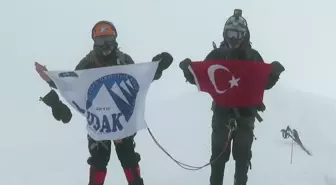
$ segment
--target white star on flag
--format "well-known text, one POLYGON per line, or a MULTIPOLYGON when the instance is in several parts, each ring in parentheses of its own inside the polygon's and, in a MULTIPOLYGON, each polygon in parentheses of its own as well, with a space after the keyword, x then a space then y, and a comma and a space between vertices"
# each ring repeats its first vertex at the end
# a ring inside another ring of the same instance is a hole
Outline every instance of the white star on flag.
POLYGON ((236 79, 233 75, 232 78, 229 82, 230 84, 230 88, 234 88, 232 87, 237 86, 238 88, 238 81, 241 79, 239 78, 236 79))

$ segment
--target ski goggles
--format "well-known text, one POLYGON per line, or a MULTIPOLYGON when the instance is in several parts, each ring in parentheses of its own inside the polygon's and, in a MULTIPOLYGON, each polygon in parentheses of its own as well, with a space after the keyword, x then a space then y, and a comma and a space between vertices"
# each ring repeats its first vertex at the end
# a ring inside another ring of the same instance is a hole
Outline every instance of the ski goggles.
POLYGON ((116 41, 116 37, 114 36, 98 36, 100 37, 96 37, 92 40, 94 40, 94 44, 97 46, 112 45, 114 45, 116 41))
POLYGON ((230 29, 226 30, 224 34, 226 35, 224 36, 230 39, 242 39, 246 34, 246 32, 245 31, 241 31, 233 29, 231 29, 233 30, 230 29))
POLYGON ((246 32, 239 31, 234 29, 229 29, 225 30, 224 34, 224 38, 226 42, 230 48, 235 48, 239 47, 244 40, 244 38, 246 34, 246 32))

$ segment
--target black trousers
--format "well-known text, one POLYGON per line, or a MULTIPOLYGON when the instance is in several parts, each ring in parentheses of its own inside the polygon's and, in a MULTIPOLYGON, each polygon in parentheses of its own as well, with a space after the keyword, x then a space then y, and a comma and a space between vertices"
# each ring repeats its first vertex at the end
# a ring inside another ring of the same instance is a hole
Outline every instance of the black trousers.
POLYGON ((231 117, 224 113, 214 112, 212 119, 212 149, 211 162, 217 158, 217 160, 213 162, 211 166, 210 185, 222 185, 223 181, 224 171, 226 162, 230 159, 231 149, 232 146, 232 154, 235 161, 235 185, 246 185, 247 179, 247 175, 250 163, 252 157, 252 153, 251 149, 254 138, 253 132, 255 119, 254 117, 242 117, 237 120, 237 128, 232 134, 232 138, 228 138, 230 129, 228 127, 231 117), (227 142, 229 146, 226 148, 224 153, 220 156, 227 142))
MULTIPOLYGON (((92 138, 88 136, 88 146, 90 154, 91 155, 88 160, 88 164, 95 169, 100 170, 106 170, 109 160, 110 160, 111 150, 112 141, 106 140, 108 141, 96 141, 92 139, 92 138)), ((139 154, 135 152, 135 144, 134 139, 135 135, 132 136, 127 138, 123 139, 121 143, 117 143, 113 142, 114 144, 116 153, 119 160, 123 169, 125 169, 132 168, 137 166, 140 160, 140 156, 139 154)))

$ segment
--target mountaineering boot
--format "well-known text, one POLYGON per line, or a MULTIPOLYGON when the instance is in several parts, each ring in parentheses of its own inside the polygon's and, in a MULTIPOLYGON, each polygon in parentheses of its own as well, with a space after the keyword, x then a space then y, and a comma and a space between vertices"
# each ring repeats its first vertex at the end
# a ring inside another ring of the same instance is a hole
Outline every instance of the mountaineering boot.
POLYGON ((124 169, 124 173, 129 185, 142 185, 144 184, 140 174, 140 169, 139 165, 136 165, 136 167, 124 169))
POLYGON ((104 185, 104 183, 107 172, 106 170, 97 170, 91 167, 90 170, 89 180, 89 184, 87 185, 104 185))
POLYGON ((248 178, 247 174, 248 172, 249 164, 251 164, 247 161, 236 161, 235 166, 234 184, 235 185, 246 185, 248 178))

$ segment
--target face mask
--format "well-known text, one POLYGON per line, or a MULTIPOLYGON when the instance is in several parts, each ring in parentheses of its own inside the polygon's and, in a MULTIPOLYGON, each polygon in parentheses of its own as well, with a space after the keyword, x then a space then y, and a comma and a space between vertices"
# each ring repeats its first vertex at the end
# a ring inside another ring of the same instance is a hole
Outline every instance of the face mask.
POLYGON ((116 44, 116 40, 114 36, 102 36, 94 38, 94 46, 95 50, 99 51, 103 56, 107 56, 110 55, 115 48, 116 44))
POLYGON ((226 41, 230 48, 235 48, 239 47, 241 43, 242 43, 246 32, 233 29, 227 29, 224 34, 225 38, 226 41))
POLYGON ((109 50, 105 50, 101 51, 101 52, 103 56, 107 56, 111 54, 112 52, 112 51, 110 48, 109 50))

